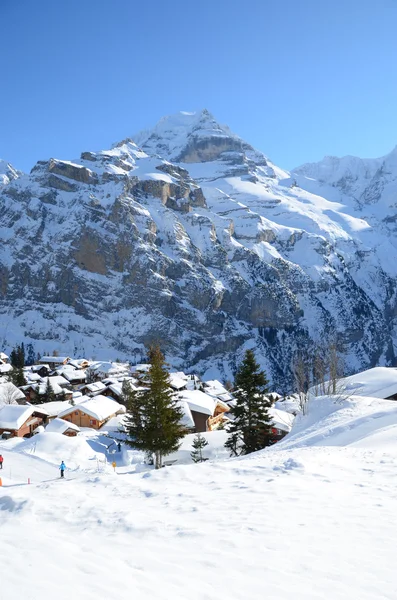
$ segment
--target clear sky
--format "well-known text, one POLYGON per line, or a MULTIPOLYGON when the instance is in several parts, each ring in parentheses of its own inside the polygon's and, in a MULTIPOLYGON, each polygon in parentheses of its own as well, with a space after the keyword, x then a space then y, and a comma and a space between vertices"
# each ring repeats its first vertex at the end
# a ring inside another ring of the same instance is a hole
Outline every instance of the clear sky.
POLYGON ((0 157, 27 171, 36 161, 55 157, 67 159, 78 157, 82 151, 108 148, 111 144, 155 123, 161 116, 183 110, 191 111, 207 107, 216 117, 282 167, 289 168, 330 155, 352 154, 364 157, 374 157, 389 153, 397 143, 397 0, 162 0, 0 0, 1 50, 0 91, 0 157))

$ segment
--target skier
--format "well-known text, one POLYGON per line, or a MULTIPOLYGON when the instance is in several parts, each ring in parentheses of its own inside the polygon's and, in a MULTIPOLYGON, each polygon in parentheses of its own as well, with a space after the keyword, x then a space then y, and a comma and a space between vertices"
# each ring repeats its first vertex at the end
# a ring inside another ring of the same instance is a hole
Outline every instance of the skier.
POLYGON ((3 460, 4 460, 2 455, 0 455, 0 469, 4 468, 3 467, 3 460))
POLYGON ((59 466, 60 474, 61 478, 64 478, 64 472, 66 468, 65 463, 64 465, 64 461, 62 461, 60 467, 59 466))
POLYGON ((119 441, 117 445, 118 449, 118 452, 121 452, 121 444, 119 441))

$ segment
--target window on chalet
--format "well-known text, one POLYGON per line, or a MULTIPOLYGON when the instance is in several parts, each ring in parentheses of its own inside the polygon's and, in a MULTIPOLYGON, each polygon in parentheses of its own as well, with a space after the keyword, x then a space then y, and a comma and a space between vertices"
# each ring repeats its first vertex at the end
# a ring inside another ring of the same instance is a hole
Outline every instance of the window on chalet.
POLYGON ((91 419, 90 422, 91 425, 96 425, 97 423, 98 422, 94 419, 91 419))

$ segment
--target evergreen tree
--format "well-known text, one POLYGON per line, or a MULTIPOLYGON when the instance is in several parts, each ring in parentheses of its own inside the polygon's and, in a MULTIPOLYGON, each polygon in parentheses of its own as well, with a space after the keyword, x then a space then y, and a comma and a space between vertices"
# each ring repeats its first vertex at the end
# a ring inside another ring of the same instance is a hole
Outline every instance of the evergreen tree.
POLYGON ((10 362, 13 367, 18 369, 22 369, 25 365, 25 356, 24 345, 23 343, 20 345, 16 345, 13 349, 10 354, 10 362))
POLYGON ((15 385, 15 386, 20 387, 26 385, 26 382, 24 374, 22 368, 15 368, 15 366, 12 370, 7 372, 6 377, 7 375, 7 380, 15 385))
POLYGON ((196 463, 205 461, 206 459, 203 458, 202 451, 208 444, 208 441, 199 433, 198 432, 193 441, 192 446, 194 450, 191 452, 191 456, 192 460, 196 463))
POLYGON ((40 403, 51 402, 56 400, 56 396, 52 385, 49 377, 48 376, 44 394, 45 395, 40 395, 37 399, 40 403))
POLYGON ((164 357, 159 346, 152 346, 149 352, 149 360, 151 365, 148 375, 147 390, 133 390, 131 386, 125 385, 127 404, 127 411, 125 421, 128 438, 127 443, 135 448, 155 455, 155 469, 161 468, 163 456, 177 450, 180 445, 180 441, 186 431, 181 422, 183 412, 170 385, 169 374, 166 369, 164 357))
POLYGON ((272 440, 272 421, 267 410, 273 405, 266 395, 268 391, 268 381, 264 372, 259 370, 253 350, 248 350, 236 374, 234 388, 235 405, 231 408, 231 413, 234 418, 228 428, 229 437, 225 445, 230 451, 232 455, 247 454, 261 449, 271 444, 272 440))

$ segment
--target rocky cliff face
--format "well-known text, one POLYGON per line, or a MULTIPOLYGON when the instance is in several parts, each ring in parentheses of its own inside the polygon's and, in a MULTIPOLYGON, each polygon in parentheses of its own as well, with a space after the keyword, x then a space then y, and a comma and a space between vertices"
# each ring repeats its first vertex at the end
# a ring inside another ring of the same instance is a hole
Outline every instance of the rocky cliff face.
POLYGON ((384 194, 394 188, 389 163, 374 170, 363 166, 367 184, 382 191, 377 201, 375 192, 370 203, 349 194, 353 188, 313 180, 306 166, 291 176, 216 121, 206 110, 162 119, 153 130, 141 133, 102 152, 83 152, 80 159, 71 161, 51 160, 38 162, 30 174, 7 179, 0 194, 0 339, 7 348, 23 338, 32 341, 39 352, 59 350, 64 354, 140 359, 146 343, 158 339, 174 367, 193 367, 203 373, 230 376, 245 349, 252 346, 274 382, 288 392, 291 360, 296 351, 309 351, 318 341, 338 338, 345 348, 347 364, 350 369, 394 361, 396 298, 396 272, 388 257, 394 251, 394 211, 384 194), (371 216, 381 203, 384 216, 371 216), (366 213, 369 203, 374 211, 366 213))

